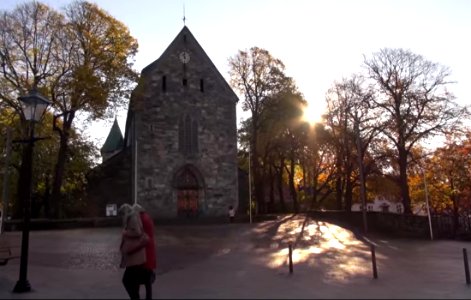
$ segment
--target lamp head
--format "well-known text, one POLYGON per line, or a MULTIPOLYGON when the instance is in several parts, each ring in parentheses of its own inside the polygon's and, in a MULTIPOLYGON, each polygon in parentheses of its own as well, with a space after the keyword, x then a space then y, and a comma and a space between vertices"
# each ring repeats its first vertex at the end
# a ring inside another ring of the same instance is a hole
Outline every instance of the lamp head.
POLYGON ((42 95, 35 89, 32 89, 28 95, 19 97, 25 118, 28 121, 39 122, 44 114, 47 108, 51 103, 49 100, 42 95))

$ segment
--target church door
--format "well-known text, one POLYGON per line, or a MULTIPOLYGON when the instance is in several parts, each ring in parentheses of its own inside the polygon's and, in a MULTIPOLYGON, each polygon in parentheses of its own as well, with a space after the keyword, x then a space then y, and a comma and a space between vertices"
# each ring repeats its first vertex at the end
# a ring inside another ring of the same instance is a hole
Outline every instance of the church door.
POLYGON ((177 187, 177 214, 180 216, 193 217, 198 215, 198 209, 199 189, 197 180, 195 175, 189 169, 185 169, 182 173, 178 175, 177 180, 176 189, 177 187))
POLYGON ((182 189, 177 191, 178 210, 178 214, 179 216, 183 216, 190 217, 197 216, 198 210, 198 190, 192 189, 182 189))

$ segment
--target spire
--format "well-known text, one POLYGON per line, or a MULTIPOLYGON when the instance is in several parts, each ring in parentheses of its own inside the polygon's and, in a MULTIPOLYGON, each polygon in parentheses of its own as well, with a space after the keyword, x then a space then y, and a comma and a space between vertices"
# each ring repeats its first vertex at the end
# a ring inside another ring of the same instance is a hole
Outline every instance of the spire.
POLYGON ((117 120, 117 118, 115 115, 115 119, 113 125, 103 146, 101 149, 101 153, 103 157, 108 155, 106 154, 112 154, 118 151, 123 147, 124 143, 124 139, 117 120))
POLYGON ((185 10, 185 5, 183 2, 183 20, 184 26, 186 26, 185 21, 186 21, 185 10))

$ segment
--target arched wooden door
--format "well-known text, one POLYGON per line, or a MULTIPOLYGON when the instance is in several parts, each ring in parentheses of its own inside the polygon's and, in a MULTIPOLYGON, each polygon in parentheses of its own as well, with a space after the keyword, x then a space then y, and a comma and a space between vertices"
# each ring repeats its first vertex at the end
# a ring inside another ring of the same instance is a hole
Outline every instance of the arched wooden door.
POLYGON ((177 197, 177 213, 179 216, 192 217, 197 216, 198 214, 199 187, 197 179, 195 175, 192 171, 187 168, 185 168, 181 173, 177 175, 176 179, 177 197))
POLYGON ((197 216, 198 212, 198 190, 187 189, 177 190, 177 212, 179 216, 183 216, 190 217, 197 216))

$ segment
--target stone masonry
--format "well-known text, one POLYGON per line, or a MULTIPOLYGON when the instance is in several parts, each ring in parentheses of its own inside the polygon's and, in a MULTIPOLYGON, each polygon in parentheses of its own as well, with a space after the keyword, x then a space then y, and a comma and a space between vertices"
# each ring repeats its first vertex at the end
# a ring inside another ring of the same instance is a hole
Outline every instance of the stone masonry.
POLYGON ((142 71, 139 83, 132 95, 126 128, 125 144, 133 150, 132 160, 137 161, 137 168, 133 168, 133 179, 137 170, 137 200, 156 218, 173 218, 181 215, 182 207, 188 202, 194 211, 186 217, 209 217, 226 215, 230 205, 237 208, 238 204, 237 132, 236 109, 237 97, 186 26, 185 26, 161 56, 142 71), (182 58, 182 52, 189 56, 189 62, 182 58))

